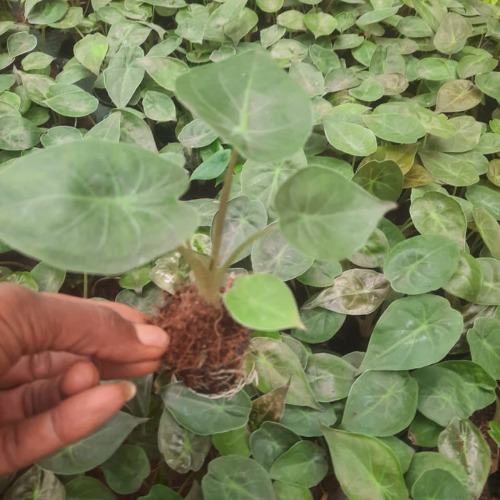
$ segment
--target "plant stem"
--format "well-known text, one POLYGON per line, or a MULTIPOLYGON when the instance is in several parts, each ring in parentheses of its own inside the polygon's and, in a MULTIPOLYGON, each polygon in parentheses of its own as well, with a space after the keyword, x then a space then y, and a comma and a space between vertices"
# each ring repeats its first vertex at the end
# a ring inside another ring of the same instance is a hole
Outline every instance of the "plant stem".
POLYGON ((231 154, 229 163, 225 173, 224 181, 219 202, 219 210, 216 215, 214 221, 214 236, 211 259, 209 266, 209 271, 214 271, 217 267, 222 240, 224 226, 228 205, 231 188, 234 169, 237 161, 238 155, 237 151, 233 147, 231 154))
POLYGON ((83 273, 83 298, 88 298, 88 275, 87 273, 83 273))

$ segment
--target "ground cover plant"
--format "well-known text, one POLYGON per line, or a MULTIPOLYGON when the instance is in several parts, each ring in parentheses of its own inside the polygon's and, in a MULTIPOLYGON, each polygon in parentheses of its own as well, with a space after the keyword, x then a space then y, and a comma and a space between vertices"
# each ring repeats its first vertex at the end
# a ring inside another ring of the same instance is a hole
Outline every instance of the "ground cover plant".
POLYGON ((7 499, 296 499, 498 499, 500 343, 500 74, 497 69, 500 40, 500 10, 494 0, 266 0, 187 3, 183 0, 109 1, 30 0, 23 3, 2 1, 0 20, 0 279, 43 291, 56 291, 117 301, 139 308, 172 334, 172 344, 162 373, 136 380, 138 395, 127 407, 93 436, 44 460, 18 476, 0 478, 0 493, 7 499))

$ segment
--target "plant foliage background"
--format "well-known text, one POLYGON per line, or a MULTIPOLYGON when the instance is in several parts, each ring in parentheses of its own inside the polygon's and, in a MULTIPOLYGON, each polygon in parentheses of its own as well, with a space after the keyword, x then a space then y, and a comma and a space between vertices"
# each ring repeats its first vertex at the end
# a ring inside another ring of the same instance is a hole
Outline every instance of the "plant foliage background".
POLYGON ((176 249, 187 240, 199 255, 210 254, 212 228, 220 186, 234 147, 238 154, 220 255, 238 276, 253 270, 253 278, 239 277, 223 300, 235 318, 255 330, 246 362, 249 383, 234 396, 210 400, 169 379, 168 372, 138 380, 138 396, 97 434, 41 462, 18 477, 0 478, 5 499, 273 499, 347 498, 352 499, 478 499, 498 496, 497 466, 500 431, 497 381, 500 375, 500 75, 497 69, 500 41, 500 10, 494 0, 234 0, 187 3, 183 0, 2 1, 0 17, 0 199, 1 279, 42 291, 59 291, 115 299, 153 315, 165 291, 171 293, 190 280, 189 268, 176 249), (262 231, 262 237, 243 249, 241 244, 262 231), (297 308, 283 282, 294 292, 297 308))

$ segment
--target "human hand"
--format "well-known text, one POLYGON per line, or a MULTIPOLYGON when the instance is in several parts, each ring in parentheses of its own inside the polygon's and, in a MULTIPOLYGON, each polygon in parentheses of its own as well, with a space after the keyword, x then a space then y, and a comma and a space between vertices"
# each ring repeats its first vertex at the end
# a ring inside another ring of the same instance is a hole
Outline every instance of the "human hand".
POLYGON ((100 379, 118 379, 144 375, 157 369, 168 344, 167 334, 158 327, 144 324, 145 318, 141 313, 121 304, 92 301, 65 296, 32 292, 17 286, 1 283, 0 288, 0 475, 11 473, 91 434, 113 416, 129 400, 135 395, 135 386, 128 381, 99 385, 100 379))

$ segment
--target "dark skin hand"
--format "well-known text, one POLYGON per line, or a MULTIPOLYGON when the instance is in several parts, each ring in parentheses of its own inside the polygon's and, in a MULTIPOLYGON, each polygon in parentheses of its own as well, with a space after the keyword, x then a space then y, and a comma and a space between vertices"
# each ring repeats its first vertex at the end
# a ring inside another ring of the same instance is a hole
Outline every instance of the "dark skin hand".
POLYGON ((135 386, 129 382, 118 382, 99 385, 100 380, 110 379, 114 380, 144 375, 157 370, 169 342, 166 333, 158 327, 145 324, 145 317, 139 312, 121 304, 85 300, 62 295, 35 293, 11 284, 0 284, 0 475, 8 474, 31 464, 45 456, 80 440, 95 431, 121 409, 123 405, 135 395, 135 386))

